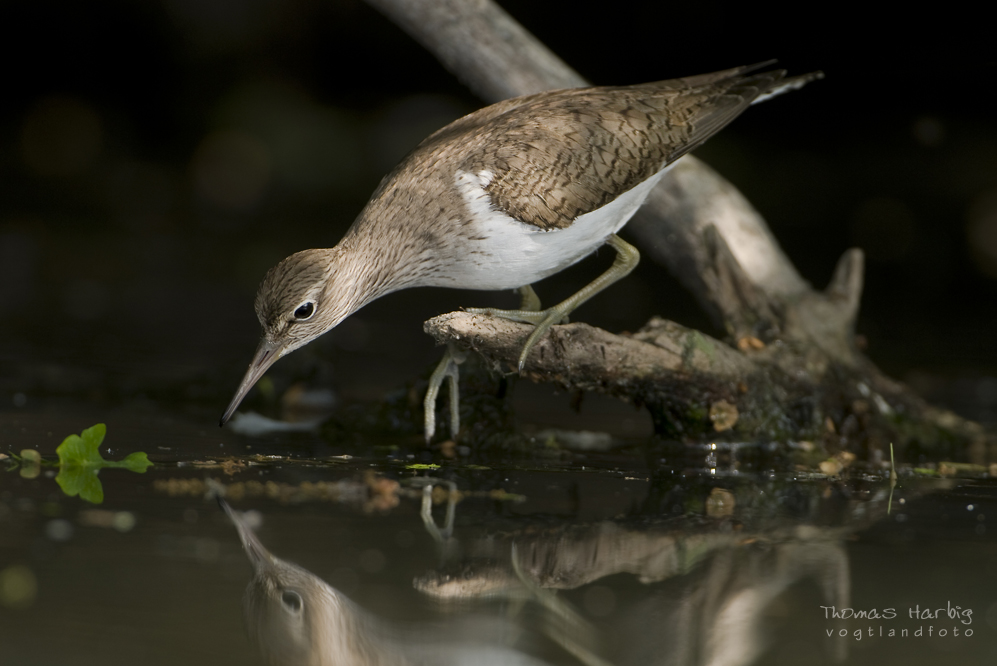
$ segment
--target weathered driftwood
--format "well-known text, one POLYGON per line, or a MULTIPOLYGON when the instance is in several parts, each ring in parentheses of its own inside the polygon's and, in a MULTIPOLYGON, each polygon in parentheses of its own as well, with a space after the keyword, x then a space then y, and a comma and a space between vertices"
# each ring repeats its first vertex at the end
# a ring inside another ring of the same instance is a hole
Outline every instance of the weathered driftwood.
MULTIPOLYGON (((524 374, 532 380, 555 382, 567 388, 602 391, 648 405, 661 435, 684 437, 726 431, 739 438, 821 439, 832 447, 866 448, 872 456, 881 454, 888 441, 934 449, 935 455, 984 458, 994 441, 976 425, 930 408, 903 386, 885 377, 858 351, 854 343, 854 326, 863 286, 863 255, 859 249, 845 251, 826 291, 815 291, 797 272, 762 219, 736 188, 699 160, 687 155, 661 182, 626 230, 637 237, 641 252, 666 266, 694 295, 728 337, 724 342, 656 318, 634 336, 617 336, 579 323, 556 327, 531 356, 524 374)), ((446 67, 487 102, 554 88, 584 86, 586 82, 490 0, 367 0, 437 56, 446 67)), ((453 312, 426 322, 426 331, 440 342, 451 342, 481 355, 495 368, 510 371, 527 330, 523 324, 453 312)))

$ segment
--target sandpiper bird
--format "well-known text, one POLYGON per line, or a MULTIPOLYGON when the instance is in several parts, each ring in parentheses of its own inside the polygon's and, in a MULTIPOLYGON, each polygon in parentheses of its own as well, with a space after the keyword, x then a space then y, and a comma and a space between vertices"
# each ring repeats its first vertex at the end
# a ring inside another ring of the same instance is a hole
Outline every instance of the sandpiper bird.
MULTIPOLYGON (((275 360, 315 339, 375 298, 408 287, 435 286, 485 290, 521 289, 524 305, 518 310, 467 310, 534 324, 518 359, 521 371, 534 345, 548 330, 589 298, 632 271, 640 259, 636 249, 616 236, 664 174, 681 157, 703 143, 752 104, 822 77, 820 72, 787 78, 783 69, 751 74, 770 62, 702 75, 639 85, 556 90, 507 100, 473 112, 430 135, 386 177, 340 243, 332 249, 310 249, 291 255, 269 271, 259 288, 254 307, 265 332, 251 365, 221 421, 224 425, 253 385, 275 360), (612 268, 565 301, 543 311, 530 285, 585 258, 605 244, 618 252, 612 268)), ((435 429, 435 397, 444 379, 450 378, 452 435, 457 435, 457 365, 462 357, 451 347, 432 376, 425 403, 427 441, 435 429)))

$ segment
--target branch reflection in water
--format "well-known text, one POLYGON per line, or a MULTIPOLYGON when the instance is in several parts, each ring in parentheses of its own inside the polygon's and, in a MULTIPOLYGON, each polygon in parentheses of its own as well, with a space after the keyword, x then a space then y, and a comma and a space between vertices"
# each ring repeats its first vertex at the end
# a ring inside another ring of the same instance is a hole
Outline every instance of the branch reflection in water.
POLYGON ((243 602, 246 625, 251 640, 267 664, 274 666, 390 666, 426 665, 543 666, 544 662, 511 647, 520 633, 514 624, 489 618, 465 617, 441 627, 404 628, 393 626, 366 612, 340 592, 307 570, 278 558, 265 548, 242 516, 219 497, 219 503, 235 526, 254 570, 254 577, 247 587, 243 602))
MULTIPOLYGON (((415 580, 416 589, 459 610, 474 599, 538 597, 530 588, 541 588, 552 598, 551 589, 572 590, 618 574, 632 574, 646 587, 636 600, 609 616, 601 629, 611 640, 609 648, 616 666, 690 666, 704 664, 715 666, 744 666, 758 661, 769 645, 767 611, 788 588, 807 580, 816 582, 827 605, 848 606, 850 595, 850 566, 844 542, 847 529, 806 526, 786 527, 752 535, 729 531, 695 531, 667 525, 626 526, 607 521, 593 525, 572 525, 513 536, 512 559, 505 565, 495 564, 508 549, 508 543, 490 539, 467 548, 481 558, 476 562, 449 562, 415 580)), ((831 660, 842 661, 847 655, 845 642, 835 639, 827 643, 831 660)))

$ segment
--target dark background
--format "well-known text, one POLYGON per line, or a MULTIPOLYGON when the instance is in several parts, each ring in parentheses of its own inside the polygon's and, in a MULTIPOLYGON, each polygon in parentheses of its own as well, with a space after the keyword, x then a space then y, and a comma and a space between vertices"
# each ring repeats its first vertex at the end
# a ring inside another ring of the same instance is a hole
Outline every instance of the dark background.
MULTIPOLYGON (((5 65, 0 110, 0 410, 59 395, 91 401, 125 402, 166 395, 206 413, 222 410, 251 356, 259 331, 252 309, 254 290, 268 267, 299 248, 335 245, 384 173, 427 133, 480 105, 432 56, 360 0, 167 0, 163 2, 7 1, 0 5, 0 48, 5 65)), ((931 398, 985 421, 997 421, 997 307, 997 124, 992 104, 997 71, 989 20, 948 5, 888 12, 869 6, 777 6, 644 2, 588 4, 567 0, 515 1, 502 6, 582 74, 597 84, 635 83, 715 70, 775 57, 794 74, 821 68, 827 79, 750 111, 697 153, 744 191, 766 219, 803 276, 822 288, 841 253, 855 245, 867 250, 867 277, 859 328, 872 359, 931 398)), ((427 369, 438 354, 421 331, 422 319, 461 306, 512 302, 511 296, 415 289, 386 297, 357 314, 321 341, 277 364, 278 373, 331 369, 315 380, 329 382, 345 395, 369 399, 427 369)), ((662 268, 645 261, 634 276, 580 310, 576 317, 615 330, 638 328, 653 313, 711 331, 702 314, 662 268)), ((547 302, 571 292, 608 261, 602 256, 537 289, 547 302)))

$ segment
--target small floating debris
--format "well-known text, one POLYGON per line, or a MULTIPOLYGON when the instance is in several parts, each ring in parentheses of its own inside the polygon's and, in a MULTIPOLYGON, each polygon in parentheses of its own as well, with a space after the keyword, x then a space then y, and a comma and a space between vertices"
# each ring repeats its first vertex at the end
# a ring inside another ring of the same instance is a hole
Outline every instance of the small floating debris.
POLYGON ((855 454, 848 451, 842 451, 835 454, 833 457, 819 463, 819 468, 822 473, 828 476, 837 476, 854 462, 856 458, 855 454))
POLYGON ((398 504, 397 496, 399 485, 397 481, 369 473, 361 480, 350 479, 328 482, 304 482, 293 484, 271 481, 262 482, 255 480, 225 484, 215 479, 157 479, 153 485, 154 490, 173 496, 204 496, 211 492, 217 493, 223 488, 226 499, 238 501, 245 497, 265 497, 283 503, 299 503, 313 501, 325 501, 362 505, 365 510, 381 511, 393 508, 398 504))
POLYGON ((736 424, 739 418, 739 413, 736 405, 730 403, 725 400, 720 400, 710 405, 709 416, 715 431, 720 432, 732 429, 736 424))
POLYGON ((253 437, 260 437, 275 433, 302 432, 313 432, 317 430, 323 419, 312 419, 304 421, 290 422, 273 419, 254 412, 235 414, 229 423, 229 427, 238 434, 253 437))
POLYGON ((736 503, 734 494, 729 490, 715 486, 711 491, 707 499, 705 507, 707 516, 712 517, 724 517, 733 515, 736 503))
POLYGON ((952 478, 974 478, 986 476, 997 476, 997 463, 986 466, 977 464, 948 461, 941 461, 936 465, 930 462, 918 467, 913 468, 914 474, 922 476, 952 478))
POLYGON ((252 461, 248 461, 237 459, 228 459, 219 461, 213 460, 195 461, 191 461, 191 466, 202 468, 217 468, 222 470, 226 475, 231 476, 253 464, 252 461))
POLYGON ((535 433, 536 440, 547 442, 553 440, 556 445, 575 451, 585 451, 606 452, 611 450, 614 445, 614 440, 610 434, 603 432, 565 430, 561 429, 546 429, 535 433))
POLYGON ((135 514, 129 511, 112 511, 101 509, 88 509, 79 512, 78 521, 81 526, 96 527, 111 529, 124 533, 133 529, 137 522, 135 514))

